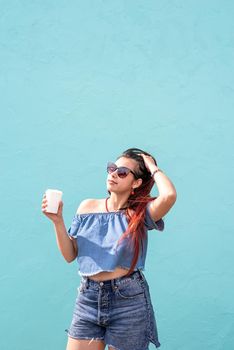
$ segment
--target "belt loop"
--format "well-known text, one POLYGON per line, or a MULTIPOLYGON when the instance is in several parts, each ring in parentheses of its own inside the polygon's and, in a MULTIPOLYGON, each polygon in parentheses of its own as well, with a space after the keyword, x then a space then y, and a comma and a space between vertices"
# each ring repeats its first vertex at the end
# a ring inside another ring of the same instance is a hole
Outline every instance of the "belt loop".
POLYGON ((85 288, 88 288, 89 282, 88 276, 83 276, 83 280, 85 288))
POLYGON ((138 269, 133 272, 132 273, 130 276, 132 279, 137 279, 139 276, 138 269))
POLYGON ((145 278, 141 270, 139 269, 137 269, 140 275, 142 280, 143 280, 144 282, 145 278))
POLYGON ((112 290, 116 289, 115 288, 115 279, 111 279, 111 282, 112 290))

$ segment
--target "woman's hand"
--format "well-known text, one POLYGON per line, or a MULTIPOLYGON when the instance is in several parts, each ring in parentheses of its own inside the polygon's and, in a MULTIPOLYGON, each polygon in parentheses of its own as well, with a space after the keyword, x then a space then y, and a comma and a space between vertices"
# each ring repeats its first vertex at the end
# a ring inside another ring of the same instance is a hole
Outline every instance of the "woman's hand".
POLYGON ((43 195, 42 206, 41 206, 43 214, 46 216, 55 223, 57 223, 63 221, 62 211, 63 209, 63 202, 61 201, 60 200, 57 214, 51 213, 47 213, 46 211, 47 203, 46 194, 43 195))
POLYGON ((155 163, 155 161, 151 156, 143 154, 144 153, 139 153, 138 155, 142 156, 142 157, 144 161, 144 163, 148 171, 151 173, 158 168, 157 163, 155 163))

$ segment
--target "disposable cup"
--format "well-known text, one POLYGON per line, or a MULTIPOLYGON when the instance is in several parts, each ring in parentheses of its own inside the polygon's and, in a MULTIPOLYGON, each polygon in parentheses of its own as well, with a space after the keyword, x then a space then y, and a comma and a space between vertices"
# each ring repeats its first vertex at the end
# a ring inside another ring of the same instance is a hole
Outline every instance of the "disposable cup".
POLYGON ((46 212, 52 213, 56 214, 58 212, 59 202, 61 201, 63 192, 59 190, 53 189, 47 189, 46 191, 46 195, 47 203, 46 212))

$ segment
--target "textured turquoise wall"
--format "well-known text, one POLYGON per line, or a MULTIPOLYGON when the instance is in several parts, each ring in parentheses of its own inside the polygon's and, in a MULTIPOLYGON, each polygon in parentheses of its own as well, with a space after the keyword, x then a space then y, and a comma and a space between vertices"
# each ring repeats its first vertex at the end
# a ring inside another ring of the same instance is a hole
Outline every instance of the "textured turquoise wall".
MULTIPOLYGON (((176 186, 178 196, 176 204, 165 218, 165 232, 150 231, 145 274, 150 284, 153 304, 156 311, 160 341, 164 350, 234 350, 234 310, 233 295, 234 281, 233 188, 234 169, 233 165, 234 45, 234 3, 228 0, 154 1, 100 1, 41 1, 1 1, 0 36, 1 135, 0 142, 1 176, 1 227, 0 350, 65 350, 66 336, 64 330, 70 323, 79 278, 76 263, 67 264, 58 251, 52 224, 41 212, 42 195, 47 188, 58 188, 64 191, 64 218, 68 228, 80 201, 85 198, 105 198, 106 161, 112 160, 128 147, 140 147, 153 153, 161 167, 176 186)), ((156 186, 152 194, 157 194, 156 186)))

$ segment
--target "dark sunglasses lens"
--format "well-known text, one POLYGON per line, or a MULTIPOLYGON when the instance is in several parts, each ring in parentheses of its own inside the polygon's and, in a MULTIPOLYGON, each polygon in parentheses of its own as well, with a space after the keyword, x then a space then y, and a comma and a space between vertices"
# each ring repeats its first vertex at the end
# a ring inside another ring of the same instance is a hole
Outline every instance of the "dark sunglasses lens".
POLYGON ((122 178, 124 178, 128 175, 129 171, 128 169, 124 168, 119 168, 117 172, 119 177, 122 178))

